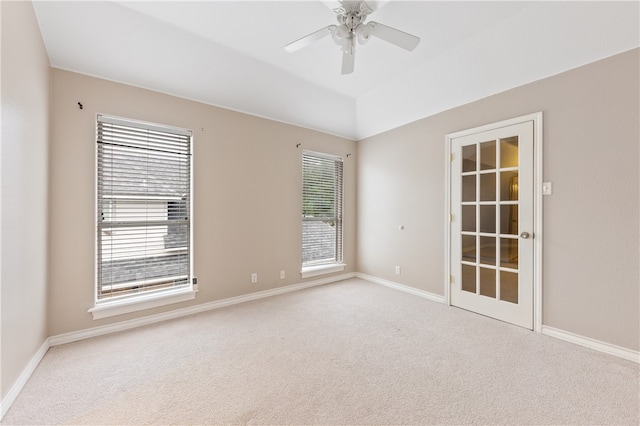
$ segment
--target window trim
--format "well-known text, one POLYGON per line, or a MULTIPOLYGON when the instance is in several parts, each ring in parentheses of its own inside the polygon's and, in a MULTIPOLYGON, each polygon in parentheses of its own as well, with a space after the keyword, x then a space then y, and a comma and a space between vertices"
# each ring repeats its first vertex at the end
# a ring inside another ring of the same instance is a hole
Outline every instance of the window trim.
POLYGON ((306 278, 343 271, 347 265, 342 262, 338 263, 335 263, 304 267, 301 270, 301 276, 303 279, 306 278))
POLYGON ((142 293, 134 298, 127 298, 116 300, 111 300, 97 302, 94 307, 90 308, 87 312, 92 314, 94 320, 105 318, 138 311, 167 305, 195 299, 197 291, 193 289, 193 284, 189 287, 185 287, 157 292, 149 292, 150 294, 142 293))
MULTIPOLYGON (((300 274, 303 279, 332 273, 341 272, 347 266, 344 262, 344 174, 344 160, 341 156, 314 151, 308 150, 302 150, 302 157, 303 177, 304 175, 304 155, 318 157, 316 158, 326 159, 342 163, 341 178, 341 187, 338 192, 341 198, 340 203, 340 234, 336 237, 341 240, 335 244, 340 247, 339 254, 340 257, 335 262, 329 263, 315 264, 304 266, 301 258, 301 269, 300 274)), ((301 226, 304 222, 304 216, 301 220, 301 226)), ((301 253, 302 255, 302 246, 301 253)))
POLYGON ((94 275, 93 286, 94 298, 93 307, 88 309, 86 313, 91 313, 94 320, 125 314, 195 299, 198 286, 194 285, 193 258, 193 166, 194 150, 193 131, 188 129, 98 113, 95 117, 96 134, 94 139, 98 141, 98 122, 105 119, 111 123, 165 132, 169 132, 190 137, 189 145, 191 158, 189 169, 189 244, 188 248, 189 258, 188 285, 173 288, 153 290, 137 294, 119 297, 112 299, 98 299, 98 266, 99 261, 98 254, 98 223, 96 219, 100 211, 98 195, 99 185, 98 171, 99 165, 97 153, 95 157, 94 184, 94 275))

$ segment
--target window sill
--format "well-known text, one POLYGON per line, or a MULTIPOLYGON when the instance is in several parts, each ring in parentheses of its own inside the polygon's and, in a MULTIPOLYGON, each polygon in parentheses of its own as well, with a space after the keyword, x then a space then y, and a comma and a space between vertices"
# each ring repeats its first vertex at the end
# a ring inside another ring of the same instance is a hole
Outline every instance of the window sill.
POLYGON ((331 264, 315 266, 307 267, 303 267, 301 271, 301 275, 302 279, 321 275, 337 272, 343 271, 346 265, 347 264, 340 263, 338 264, 331 264))
POLYGON ((189 288, 167 292, 163 292, 137 297, 134 299, 128 299, 116 301, 98 303, 93 307, 87 311, 92 314, 94 320, 111 317, 114 316, 143 310, 195 299, 196 290, 189 288))

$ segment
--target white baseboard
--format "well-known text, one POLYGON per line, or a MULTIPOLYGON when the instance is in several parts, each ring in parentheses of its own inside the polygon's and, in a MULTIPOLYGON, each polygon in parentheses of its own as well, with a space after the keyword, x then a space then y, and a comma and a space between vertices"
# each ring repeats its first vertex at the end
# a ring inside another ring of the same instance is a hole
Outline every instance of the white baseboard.
POLYGON ((340 281, 355 277, 356 273, 348 273, 301 283, 253 293, 198 305, 140 318, 88 329, 52 336, 47 339, 33 357, 5 398, 0 403, 0 421, 2 419, 50 347, 126 330, 168 320, 224 307, 313 287, 340 281))
POLYGON ((356 273, 355 276, 361 279, 392 288, 436 302, 445 303, 445 298, 442 296, 408 286, 380 278, 361 273, 356 273))
MULTIPOLYGON (((542 334, 595 350, 604 353, 625 359, 633 362, 640 363, 640 352, 621 347, 608 343, 582 336, 569 332, 543 325, 541 329, 542 334)), ((379 284, 425 298, 436 302, 445 303, 445 297, 421 290, 376 277, 360 273, 356 273, 356 277, 374 283, 379 284)))
POLYGON ((618 346, 579 335, 551 327, 543 325, 541 332, 542 334, 595 350, 601 352, 619 357, 636 363, 640 363, 640 352, 618 346))
POLYGON ((50 347, 49 339, 46 339, 20 375, 5 397, 0 403, 0 422, 33 373, 50 347))
MULTIPOLYGON (((356 277, 373 283, 382 285, 436 302, 445 303, 445 297, 390 281, 361 273, 349 273, 311 281, 211 302, 146 317, 64 334, 49 337, 41 346, 0 404, 0 421, 2 419, 35 370, 50 347, 73 342, 155 323, 237 304, 340 281, 356 277)), ((541 330, 542 334, 576 344, 638 363, 640 363, 640 352, 632 350, 543 325, 541 330)))
POLYGON ((185 308, 174 310, 159 314, 147 316, 135 319, 63 334, 52 336, 49 339, 50 346, 55 346, 121 331, 135 328, 164 321, 220 308, 246 302, 291 292, 339 281, 355 277, 356 273, 348 273, 311 281, 243 295, 206 303, 204 303, 185 308))

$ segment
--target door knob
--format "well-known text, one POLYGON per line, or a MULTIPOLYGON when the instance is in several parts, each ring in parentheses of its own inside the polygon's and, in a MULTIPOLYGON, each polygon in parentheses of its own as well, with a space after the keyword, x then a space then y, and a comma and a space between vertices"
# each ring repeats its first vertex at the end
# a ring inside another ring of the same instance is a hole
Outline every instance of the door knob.
POLYGON ((520 237, 524 239, 528 239, 530 236, 531 235, 527 232, 522 232, 520 235, 520 237))

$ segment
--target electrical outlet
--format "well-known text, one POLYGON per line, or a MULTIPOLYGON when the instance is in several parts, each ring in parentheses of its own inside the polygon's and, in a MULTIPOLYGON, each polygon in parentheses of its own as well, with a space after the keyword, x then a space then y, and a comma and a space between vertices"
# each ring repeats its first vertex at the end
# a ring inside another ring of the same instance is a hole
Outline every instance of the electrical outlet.
POLYGON ((251 276, 251 283, 257 283, 258 277, 257 278, 257 273, 252 273, 251 276))
POLYGON ((396 275, 400 275, 401 273, 401 267, 399 266, 395 266, 395 273, 396 275))
POLYGON ((285 270, 281 270, 280 273, 280 279, 285 279, 285 270))

